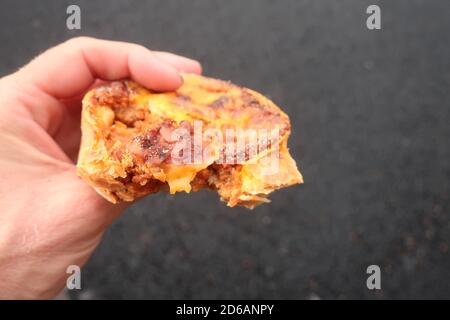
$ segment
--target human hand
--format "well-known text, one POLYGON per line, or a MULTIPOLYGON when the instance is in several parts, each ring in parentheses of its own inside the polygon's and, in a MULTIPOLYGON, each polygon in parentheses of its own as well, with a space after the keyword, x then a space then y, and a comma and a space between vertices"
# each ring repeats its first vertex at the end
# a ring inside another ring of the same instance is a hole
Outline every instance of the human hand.
POLYGON ((105 230, 124 208, 120 205, 112 205, 77 177, 74 162, 79 148, 81 100, 83 94, 99 80, 114 80, 130 78, 144 86, 157 91, 175 90, 183 83, 178 71, 201 73, 201 65, 196 61, 165 52, 152 52, 139 45, 86 38, 74 38, 48 50, 15 73, 0 79, 0 203, 0 298, 52 298, 64 287, 67 276, 66 270, 69 265, 83 265, 99 243, 105 230))

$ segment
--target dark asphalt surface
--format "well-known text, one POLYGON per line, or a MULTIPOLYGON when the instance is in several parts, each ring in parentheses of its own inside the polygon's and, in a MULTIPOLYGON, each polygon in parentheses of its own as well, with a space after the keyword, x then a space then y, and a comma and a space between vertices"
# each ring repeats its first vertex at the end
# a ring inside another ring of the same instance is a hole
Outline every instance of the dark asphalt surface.
POLYGON ((101 245, 83 270, 82 291, 69 293, 72 298, 284 298, 288 299, 321 298, 450 298, 450 18, 450 2, 443 0, 377 0, 241 1, 0 1, 0 74, 8 74, 46 48, 73 36, 84 35, 137 42, 152 48, 177 52, 203 61, 204 74, 233 81, 265 93, 285 109, 291 118, 293 130, 290 147, 307 183, 274 193, 271 204, 262 206, 253 211, 227 208, 214 193, 179 194, 174 197, 160 194, 147 197, 130 208, 108 231, 101 245), (82 10, 82 31, 68 31, 65 26, 67 4, 79 3, 82 10), (367 5, 379 3, 382 10, 382 31, 369 31, 365 25, 367 5), (366 288, 366 267, 372 264, 380 265, 382 274, 382 291, 371 291, 366 288))

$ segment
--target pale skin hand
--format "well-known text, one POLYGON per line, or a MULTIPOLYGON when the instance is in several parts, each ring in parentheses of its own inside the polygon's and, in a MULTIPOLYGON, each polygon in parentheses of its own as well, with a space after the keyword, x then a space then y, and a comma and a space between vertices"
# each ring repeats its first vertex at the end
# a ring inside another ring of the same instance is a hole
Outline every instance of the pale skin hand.
POLYGON ((69 265, 83 266, 100 241, 105 230, 122 211, 124 207, 111 204, 102 198, 90 187, 77 177, 74 163, 78 152, 80 136, 80 101, 83 94, 99 80, 113 80, 131 78, 147 88, 159 91, 175 90, 183 83, 178 71, 201 73, 201 65, 196 61, 165 52, 154 52, 135 44, 107 41, 90 38, 76 38, 48 50, 15 73, 0 79, 0 298, 52 298, 65 286, 68 275, 65 271, 69 265))

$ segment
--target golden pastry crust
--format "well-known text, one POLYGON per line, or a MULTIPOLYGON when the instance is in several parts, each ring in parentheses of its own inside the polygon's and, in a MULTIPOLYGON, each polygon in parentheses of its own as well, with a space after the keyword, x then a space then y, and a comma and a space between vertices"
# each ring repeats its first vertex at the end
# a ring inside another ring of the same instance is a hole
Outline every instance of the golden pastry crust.
POLYGON ((251 208, 261 203, 268 202, 267 195, 277 189, 304 182, 288 150, 287 143, 290 132, 289 118, 271 101, 257 92, 222 81, 192 74, 183 74, 184 83, 177 91, 162 93, 151 92, 131 81, 113 82, 91 90, 84 96, 81 123, 82 137, 76 173, 110 202, 132 201, 145 195, 163 190, 172 193, 183 191, 189 192, 205 188, 215 190, 229 206, 241 205, 251 208), (190 136, 184 136, 179 132, 187 132, 190 136), (257 146, 252 149, 256 140, 257 146))

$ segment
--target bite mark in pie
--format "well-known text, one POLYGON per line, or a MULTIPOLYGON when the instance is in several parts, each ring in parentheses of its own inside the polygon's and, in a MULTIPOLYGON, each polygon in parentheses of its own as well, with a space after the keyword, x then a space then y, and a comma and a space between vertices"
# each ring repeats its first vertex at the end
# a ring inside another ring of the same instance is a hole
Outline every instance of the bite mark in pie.
POLYGON ((171 193, 196 191, 203 188, 217 191, 223 201, 232 206, 240 205, 250 208, 268 201, 267 196, 274 190, 304 182, 287 148, 287 142, 290 132, 289 117, 271 101, 257 92, 223 81, 191 74, 183 74, 184 84, 174 92, 157 93, 148 90, 131 81, 113 82, 93 89, 86 94, 83 101, 81 128, 82 137, 76 172, 101 195, 111 202, 132 201, 148 194, 166 190, 171 193))

